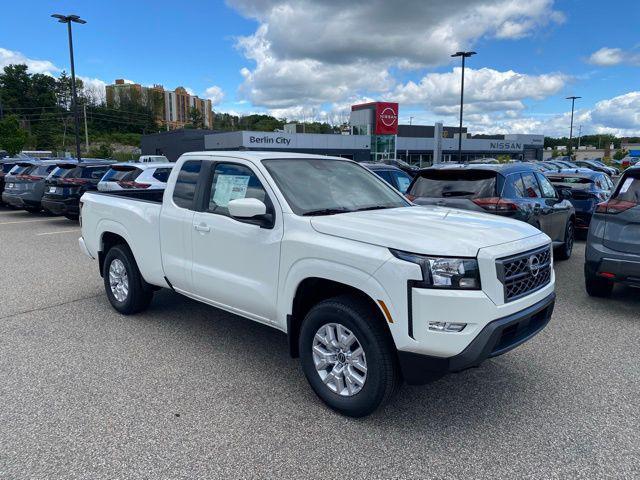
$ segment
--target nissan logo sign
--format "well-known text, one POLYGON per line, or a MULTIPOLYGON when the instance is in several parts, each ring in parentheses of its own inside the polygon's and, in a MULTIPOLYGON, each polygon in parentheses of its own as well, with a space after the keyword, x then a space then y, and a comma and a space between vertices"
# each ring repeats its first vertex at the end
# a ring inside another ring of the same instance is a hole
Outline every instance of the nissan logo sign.
POLYGON ((537 277, 539 273, 541 268, 540 261, 539 257, 536 255, 534 255, 528 258, 528 267, 530 272, 533 277, 537 277))
POLYGON ((394 110, 390 107, 385 107, 379 115, 380 120, 385 126, 390 127, 394 126, 397 121, 397 115, 394 110))

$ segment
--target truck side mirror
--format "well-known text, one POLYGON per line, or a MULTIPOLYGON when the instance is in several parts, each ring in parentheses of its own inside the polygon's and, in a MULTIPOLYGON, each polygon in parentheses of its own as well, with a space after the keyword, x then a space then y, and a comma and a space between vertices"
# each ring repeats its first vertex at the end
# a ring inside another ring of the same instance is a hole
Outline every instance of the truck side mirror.
POLYGON ((229 201, 228 205, 227 205, 229 213, 232 217, 240 219, 247 219, 252 218, 266 214, 266 205, 260 200, 253 198, 243 198, 229 201))

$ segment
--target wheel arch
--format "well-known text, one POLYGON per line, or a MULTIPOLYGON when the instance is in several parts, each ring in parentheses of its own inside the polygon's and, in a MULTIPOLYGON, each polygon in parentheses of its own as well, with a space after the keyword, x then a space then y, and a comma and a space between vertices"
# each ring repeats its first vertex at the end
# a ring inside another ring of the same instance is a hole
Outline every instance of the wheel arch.
POLYGON ((347 295, 357 298, 366 303, 371 309, 373 321, 382 323, 386 331, 391 335, 387 321, 388 311, 384 312, 381 305, 368 293, 362 289, 352 285, 328 278, 314 276, 302 279, 298 284, 292 299, 290 312, 287 316, 287 335, 290 354, 295 359, 299 356, 298 341, 303 320, 311 308, 324 300, 338 296, 347 295))

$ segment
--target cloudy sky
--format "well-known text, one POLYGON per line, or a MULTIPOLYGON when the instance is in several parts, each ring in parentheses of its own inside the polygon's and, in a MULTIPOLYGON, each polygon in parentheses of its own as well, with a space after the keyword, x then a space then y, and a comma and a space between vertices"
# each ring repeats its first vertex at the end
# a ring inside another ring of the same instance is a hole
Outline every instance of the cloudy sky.
POLYGON ((640 6, 637 0, 348 0, 251 0, 135 1, 113 0, 106 2, 32 0, 28 2, 10 2, 3 8, 7 14, 0 30, 0 66, 12 63, 27 63, 31 71, 56 75, 69 66, 65 27, 49 17, 51 13, 79 14, 89 22, 74 29, 77 74, 97 87, 121 77, 146 85, 158 83, 172 89, 180 85, 215 102, 214 110, 235 113, 265 112, 288 118, 327 120, 334 123, 347 118, 350 104, 366 100, 399 101, 401 122, 456 124, 459 106, 460 62, 449 55, 460 49, 473 49, 479 53, 468 60, 465 79, 465 123, 473 133, 542 133, 555 136, 568 135, 570 104, 564 97, 579 94, 575 124, 581 125, 583 134, 610 133, 640 136, 640 6))

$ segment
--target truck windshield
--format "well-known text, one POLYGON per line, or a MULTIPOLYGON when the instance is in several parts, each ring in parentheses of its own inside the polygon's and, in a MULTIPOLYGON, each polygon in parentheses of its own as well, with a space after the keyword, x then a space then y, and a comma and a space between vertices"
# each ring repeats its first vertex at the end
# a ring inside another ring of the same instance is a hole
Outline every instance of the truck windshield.
POLYGON ((366 169, 351 161, 330 159, 274 159, 262 161, 263 163, 294 212, 298 215, 325 215, 375 209, 404 207, 411 205, 382 180, 366 169))

